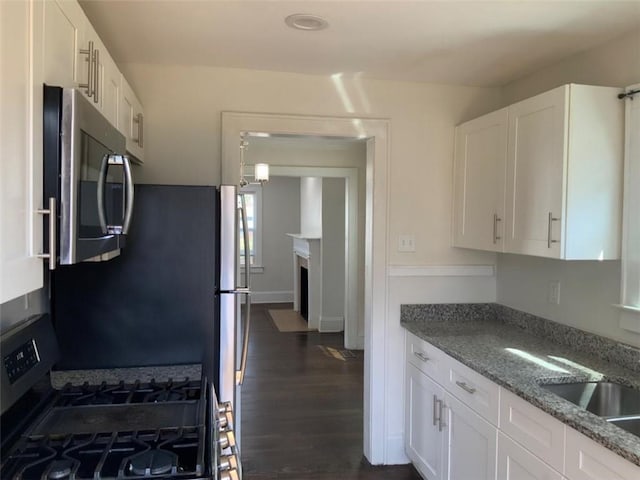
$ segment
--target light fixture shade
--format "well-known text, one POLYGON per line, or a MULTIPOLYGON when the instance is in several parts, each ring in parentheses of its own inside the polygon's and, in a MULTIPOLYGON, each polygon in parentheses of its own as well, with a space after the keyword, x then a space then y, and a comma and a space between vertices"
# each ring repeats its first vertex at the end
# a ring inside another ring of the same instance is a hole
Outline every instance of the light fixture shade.
POLYGON ((256 163, 254 166, 254 177, 255 181, 263 183, 269 181, 269 165, 265 163, 256 163))

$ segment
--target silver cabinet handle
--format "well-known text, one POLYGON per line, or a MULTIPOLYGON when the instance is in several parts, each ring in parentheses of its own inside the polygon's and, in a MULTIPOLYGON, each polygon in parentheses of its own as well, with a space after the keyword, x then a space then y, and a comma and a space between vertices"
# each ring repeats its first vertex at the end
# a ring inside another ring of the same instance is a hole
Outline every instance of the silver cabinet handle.
POLYGON ((439 399, 438 401, 437 395, 433 394, 433 426, 437 425, 438 421, 438 405, 439 399))
POLYGON ((474 394, 476 391, 476 389, 472 387, 471 387, 464 382, 457 381, 454 383, 467 392, 471 394, 474 394))
POLYGON ((99 52, 98 48, 94 50, 93 60, 94 76, 93 75, 94 82, 93 95, 94 103, 99 103, 100 95, 99 91, 100 87, 99 52))
POLYGON ((548 212, 548 232, 547 245, 549 249, 553 243, 558 243, 558 240, 553 240, 552 237, 552 225, 554 221, 558 221, 561 219, 559 218, 553 217, 553 216, 552 212, 548 212))
POLYGON ((79 84, 80 88, 86 89, 86 95, 90 97, 94 95, 93 90, 95 86, 94 74, 95 72, 93 64, 94 64, 94 45, 93 41, 88 41, 88 49, 80 49, 79 52, 83 55, 87 55, 88 70, 87 77, 87 84, 79 84))
POLYGON ((414 351, 413 354, 422 361, 425 362, 427 362, 431 359, 423 353, 414 351))
POLYGON ((438 430, 440 433, 443 429, 444 424, 443 419, 443 410, 444 406, 443 404, 443 400, 437 400, 436 402, 438 405, 438 430))
POLYGON ((56 197, 49 197, 49 209, 38 209, 36 213, 44 215, 49 215, 49 253, 45 253, 37 254, 37 258, 49 259, 49 270, 55 270, 57 261, 57 248, 56 244, 57 240, 57 220, 56 197))
POLYGON ((142 149, 143 145, 143 141, 144 123, 144 118, 142 113, 138 113, 133 119, 134 123, 137 123, 138 135, 138 137, 134 140, 142 149))
POLYGON ((493 243, 496 244, 498 243, 496 242, 502 238, 498 235, 498 222, 501 222, 502 220, 498 215, 497 213, 494 213, 493 218, 493 243))

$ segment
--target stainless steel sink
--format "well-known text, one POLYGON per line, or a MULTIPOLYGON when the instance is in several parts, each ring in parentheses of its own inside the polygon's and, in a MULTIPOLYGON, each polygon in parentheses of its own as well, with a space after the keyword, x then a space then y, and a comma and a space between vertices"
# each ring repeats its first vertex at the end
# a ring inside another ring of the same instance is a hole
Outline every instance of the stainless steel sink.
POLYGON ((578 383, 554 384, 545 384, 541 386, 551 392, 598 416, 609 417, 640 416, 640 391, 620 384, 609 382, 580 382, 578 383))
POLYGON ((616 418, 608 419, 607 421, 627 431, 636 436, 640 437, 640 417, 634 416, 633 417, 621 418, 616 418))

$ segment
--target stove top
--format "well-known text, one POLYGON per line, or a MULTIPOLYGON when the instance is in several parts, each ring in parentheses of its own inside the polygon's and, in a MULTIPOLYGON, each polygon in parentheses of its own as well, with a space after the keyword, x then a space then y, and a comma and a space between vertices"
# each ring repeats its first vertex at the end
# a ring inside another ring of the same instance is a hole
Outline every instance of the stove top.
POLYGON ((207 416, 206 381, 181 381, 157 382, 127 384, 121 381, 116 385, 97 385, 67 386, 55 393, 50 405, 36 421, 20 438, 14 447, 2 461, 0 478, 31 479, 72 479, 203 478, 207 473, 207 416))

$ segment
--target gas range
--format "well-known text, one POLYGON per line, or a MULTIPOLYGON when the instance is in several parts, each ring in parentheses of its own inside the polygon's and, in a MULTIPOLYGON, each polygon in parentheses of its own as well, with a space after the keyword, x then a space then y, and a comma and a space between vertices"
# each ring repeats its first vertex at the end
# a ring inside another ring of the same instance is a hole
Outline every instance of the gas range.
MULTIPOLYGON (((45 388, 31 406, 23 404, 29 400, 27 394, 3 414, 3 430, 8 417, 19 417, 21 412, 37 412, 31 418, 25 413, 25 420, 10 422, 12 428, 2 432, 2 459, 0 465, 0 479, 50 479, 54 480, 93 479, 196 479, 233 480, 241 477, 233 429, 233 413, 229 404, 218 404, 212 382, 203 377, 196 380, 185 378, 178 380, 101 382, 97 384, 66 385, 61 389, 45 388)), ((35 350, 38 358, 47 353, 38 349, 37 337, 32 336, 6 356, 3 342, 5 365, 11 364, 10 376, 16 379, 14 364, 22 364, 20 377, 26 376, 30 362, 10 361, 25 358, 24 352, 35 350)))

